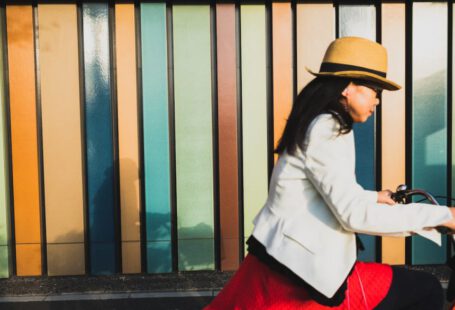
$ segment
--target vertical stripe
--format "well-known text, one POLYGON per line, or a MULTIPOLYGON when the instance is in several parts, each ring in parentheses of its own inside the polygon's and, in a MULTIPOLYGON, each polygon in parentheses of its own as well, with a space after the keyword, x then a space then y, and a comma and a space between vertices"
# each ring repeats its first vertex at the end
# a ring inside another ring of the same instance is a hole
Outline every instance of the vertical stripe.
POLYGON ((297 92, 301 92, 299 91, 315 77, 304 68, 307 67, 318 73, 324 53, 331 41, 335 40, 335 10, 333 4, 297 4, 297 92))
POLYGON ((172 272, 171 237, 171 215, 170 161, 169 128, 167 57, 166 20, 166 3, 141 3, 141 36, 143 108, 143 135, 145 190, 146 228, 147 272, 172 272))
POLYGON ((293 94, 293 86, 292 79, 293 75, 292 66, 292 15, 290 3, 272 3, 273 61, 273 104, 274 136, 274 149, 276 147, 283 131, 292 106, 293 94))
POLYGON ((3 44, 4 40, 4 27, 5 17, 3 9, 0 12, 0 168, 0 249, 0 278, 9 277, 12 271, 10 267, 11 261, 10 248, 11 244, 10 239, 10 216, 9 212, 10 204, 10 190, 9 179, 10 173, 9 169, 8 146, 8 136, 5 93, 4 72, 4 48, 3 44))
POLYGON ((22 6, 7 6, 7 24, 9 79, 12 161, 13 188, 14 206, 17 276, 41 275, 41 241, 38 154, 35 74, 33 10, 31 5, 22 6))
POLYGON ((80 101, 77 22, 77 6, 70 4, 38 4, 39 28, 39 53, 41 93, 44 179, 46 214, 46 229, 48 268, 49 275, 60 275, 83 274, 85 269, 84 237, 82 163, 80 101))
MULTIPOLYGON (((405 68, 405 4, 382 4, 382 43, 388 52, 388 78, 403 86, 402 90, 390 92, 383 92, 381 105, 382 119, 381 127, 382 133, 382 188, 394 191, 398 185, 405 183, 405 68)), ((390 264, 405 264, 405 238, 394 238, 382 237, 382 262, 390 264)))
MULTIPOLYGON (((375 177, 375 117, 371 117, 363 124, 354 124, 354 130, 356 153, 356 174, 358 182, 366 189, 371 190, 376 190, 375 177)), ((339 21, 340 37, 349 36, 360 36, 375 41, 376 35, 376 13, 374 5, 340 5, 339 10, 339 21)), ((366 261, 374 261, 376 257, 375 250, 375 236, 360 235, 366 249, 359 254, 359 259, 366 261)))
POLYGON ((221 270, 234 270, 238 268, 239 264, 239 207, 238 203, 239 199, 238 186, 238 150, 237 113, 237 89, 236 66, 236 47, 235 4, 216 4, 217 52, 218 110, 219 169, 220 199, 220 223, 221 237, 220 241, 221 255, 221 270))
POLYGON ((139 273, 141 269, 140 242, 140 221, 139 217, 140 201, 139 155, 138 132, 138 115, 136 69, 136 52, 135 11, 134 4, 115 4, 116 41, 117 91, 119 154, 121 213, 122 253, 122 273, 139 273))
POLYGON ((110 274, 116 272, 116 246, 115 235, 114 174, 112 117, 109 39, 109 27, 108 4, 100 3, 83 4, 83 30, 84 52, 85 90, 85 115, 87 182, 90 263, 92 274, 110 274))
POLYGON ((173 9, 175 94, 175 116, 177 199, 178 229, 179 270, 214 269, 213 171, 212 136, 212 114, 210 36, 210 7, 206 5, 174 5, 173 9))
POLYGON ((241 5, 241 37, 242 111, 243 163, 244 207, 244 239, 251 234, 253 227, 253 218, 265 203, 267 196, 268 179, 267 156, 267 128, 266 51, 266 16, 265 5, 241 5))
MULTIPOLYGON (((447 196, 447 190, 447 61, 447 28, 448 24, 447 17, 447 3, 413 3, 412 62, 413 86, 412 99, 412 187, 417 188, 423 188, 438 196, 447 196)), ((446 263, 446 237, 443 238, 443 246, 440 247, 421 237, 412 237, 412 264, 429 264, 446 263)), ((440 201, 445 204, 445 199, 440 201)))

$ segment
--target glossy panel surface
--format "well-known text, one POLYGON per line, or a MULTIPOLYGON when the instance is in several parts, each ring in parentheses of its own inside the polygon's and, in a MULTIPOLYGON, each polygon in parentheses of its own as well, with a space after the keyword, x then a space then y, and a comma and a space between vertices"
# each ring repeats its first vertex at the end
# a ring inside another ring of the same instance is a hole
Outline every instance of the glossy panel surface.
MULTIPOLYGON (((362 124, 354 124, 354 130, 356 154, 356 174, 357 180, 365 189, 372 190, 376 190, 375 173, 375 114, 362 124)), ((376 11, 374 5, 340 5, 339 10, 339 25, 340 37, 349 36, 359 36, 367 38, 374 41, 376 40, 376 11)), ((359 254, 359 259, 365 261, 375 261, 375 245, 376 241, 374 236, 361 235, 360 237, 364 244, 366 249, 359 254)))
POLYGON ((118 127, 120 184, 121 231, 122 247, 122 272, 127 273, 140 273, 140 225, 139 212, 141 201, 140 191, 141 185, 139 175, 138 113, 136 67, 136 48, 135 11, 134 4, 115 4, 116 61, 117 69, 117 95, 118 127))
POLYGON ((236 25, 235 4, 216 4, 217 38, 218 102, 218 121, 219 169, 220 220, 221 240, 220 246, 221 252, 221 270, 234 270, 238 268, 239 262, 239 227, 238 162, 238 138, 237 123, 238 119, 237 102, 237 97, 236 38, 236 25))
POLYGON ((83 274, 85 270, 84 239, 84 220, 83 211, 84 207, 83 186, 81 120, 77 19, 77 6, 73 4, 39 4, 38 9, 40 81, 41 85, 41 95, 44 179, 46 214, 46 226, 48 271, 48 275, 60 275, 83 274))
POLYGON ((335 7, 331 4, 297 4, 297 56, 297 92, 300 92, 305 85, 315 77, 304 68, 307 67, 316 72, 318 72, 325 52, 328 46, 335 38, 335 7))
POLYGON ((171 249, 171 228, 170 175, 169 126, 167 56, 166 7, 165 3, 141 3, 141 33, 142 59, 143 135, 145 191, 147 272, 172 272, 171 249), (160 245, 165 244, 166 246, 154 246, 157 241, 160 245))
MULTIPOLYGON (((273 53, 273 94, 274 148, 276 148, 283 132, 292 106, 293 94, 293 83, 292 79, 293 75, 292 52, 292 12, 290 3, 272 3, 272 21, 273 53)), ((275 160, 277 159, 277 155, 275 155, 275 160)))
MULTIPOLYGON (((413 74, 412 97, 412 186, 416 188, 423 188, 438 196, 447 196, 447 74, 447 28, 448 24, 447 15, 447 3, 413 3, 413 18, 412 49, 413 57, 412 70, 413 74)), ((412 264, 431 264, 446 263, 446 237, 443 237, 444 244, 440 247, 427 240, 420 237, 412 237, 412 264)), ((446 200, 441 198, 440 203, 445 204, 446 200)))
MULTIPOLYGON (((382 4, 382 43, 386 48, 388 52, 388 70, 387 77, 404 87, 400 90, 391 92, 383 92, 381 105, 382 115, 382 189, 388 189, 395 190, 398 185, 405 184, 405 86, 405 4, 382 4)), ((382 237, 382 262, 390 264, 405 264, 405 238, 394 238, 382 237)))
POLYGON ((210 269, 214 268, 213 170, 212 137, 211 47, 210 40, 210 7, 206 5, 174 5, 173 10, 173 26, 175 113, 177 214, 178 234, 179 270, 210 269))
POLYGON ((248 238, 253 228, 253 219, 266 201, 268 190, 268 170, 267 163, 268 159, 267 138, 267 117, 266 54, 266 11, 264 5, 241 5, 240 11, 241 21, 241 52, 242 66, 241 70, 242 78, 242 128, 243 150, 244 218, 244 238, 248 238))
POLYGON ((84 106, 85 114, 86 167, 89 231, 90 265, 92 274, 110 274, 116 271, 115 233, 114 206, 114 176, 111 92, 110 62, 109 47, 109 27, 108 4, 91 3, 82 5, 83 13, 84 65, 85 79, 85 102, 84 106))
POLYGON ((6 10, 7 25, 10 110, 11 144, 14 208, 16 246, 21 245, 21 254, 16 253, 17 274, 21 276, 41 275, 41 255, 40 251, 41 245, 40 202, 38 161, 37 120, 35 76, 35 68, 33 10, 31 5, 13 6, 9 5, 6 10), (32 253, 39 255, 30 260, 32 253))

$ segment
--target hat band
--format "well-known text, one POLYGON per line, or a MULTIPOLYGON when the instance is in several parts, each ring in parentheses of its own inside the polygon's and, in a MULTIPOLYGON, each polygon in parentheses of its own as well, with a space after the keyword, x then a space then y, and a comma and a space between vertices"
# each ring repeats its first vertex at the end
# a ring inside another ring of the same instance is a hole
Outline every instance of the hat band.
POLYGON ((350 65, 333 63, 324 62, 323 64, 322 62, 320 69, 320 73, 323 72, 329 72, 350 71, 362 71, 372 73, 380 76, 385 78, 387 73, 383 72, 374 70, 363 67, 350 65))

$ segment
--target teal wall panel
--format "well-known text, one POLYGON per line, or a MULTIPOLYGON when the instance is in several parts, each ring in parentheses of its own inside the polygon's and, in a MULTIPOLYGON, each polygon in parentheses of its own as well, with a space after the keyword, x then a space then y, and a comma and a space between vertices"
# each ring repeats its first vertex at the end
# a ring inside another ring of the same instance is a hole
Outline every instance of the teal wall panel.
POLYGON ((179 270, 214 269, 214 226, 213 211, 214 207, 213 188, 212 112, 211 66, 210 17, 210 5, 173 5, 173 14, 174 78, 175 102, 176 174, 179 270))
POLYGON ((6 118, 6 107, 4 81, 3 54, 4 56, 3 38, 4 32, 3 28, 4 22, 4 15, 0 13, 0 278, 7 277, 10 275, 10 231, 9 220, 10 216, 9 211, 10 206, 9 187, 9 171, 8 148, 8 132, 6 118))
POLYGON ((266 47, 266 10, 265 5, 241 5, 240 11, 241 25, 241 69, 242 83, 241 87, 242 95, 242 127, 243 169, 244 223, 244 239, 248 238, 253 228, 253 219, 266 202, 268 190, 268 182, 267 111, 267 78, 266 47))
POLYGON ((141 3, 142 84, 143 96, 143 136, 145 192, 147 272, 172 272, 171 245, 171 240, 170 161, 168 93, 168 76, 166 16, 166 3, 141 3))
MULTIPOLYGON (((448 59, 447 50, 448 22, 447 18, 448 12, 447 3, 413 3, 413 22, 412 43, 413 60, 412 69, 413 74, 412 97, 412 187, 425 189, 436 195, 447 196, 447 71, 448 59)), ((446 246, 447 238, 443 236, 443 243, 442 248, 420 236, 412 237, 412 256, 411 263, 416 264, 431 264, 446 263, 446 246)), ((446 200, 441 200, 440 204, 446 204, 446 200)))
POLYGON ((115 227, 116 223, 115 218, 114 189, 113 129, 110 66, 109 9, 107 3, 91 3, 83 5, 84 68, 85 78, 85 106, 86 150, 87 182, 90 265, 92 274, 109 274, 117 272, 118 264, 118 243, 116 239, 115 227))
MULTIPOLYGON (((356 174, 357 180, 365 189, 372 190, 376 190, 375 174, 375 122, 376 114, 362 124, 354 124, 354 130, 356 153, 356 174)), ((376 11, 374 5, 340 5, 339 12, 339 25, 340 37, 349 36, 358 36, 367 38, 376 41, 376 11)), ((376 257, 376 238, 373 236, 363 235, 359 234, 360 238, 365 246, 365 250, 359 253, 359 259, 363 261, 375 261, 376 257)))

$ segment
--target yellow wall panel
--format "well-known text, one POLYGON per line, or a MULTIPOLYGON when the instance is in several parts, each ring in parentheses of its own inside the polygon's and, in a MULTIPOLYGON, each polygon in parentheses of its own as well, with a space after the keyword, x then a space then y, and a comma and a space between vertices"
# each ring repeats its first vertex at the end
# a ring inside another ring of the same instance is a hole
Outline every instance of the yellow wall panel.
POLYGON ((135 11, 134 4, 115 4, 116 41, 117 86, 118 106, 118 128, 119 150, 120 180, 121 214, 122 252, 122 264, 123 272, 134 273, 140 273, 140 220, 139 216, 140 200, 139 158, 138 125, 138 115, 136 73, 135 11), (131 241, 137 242, 130 244, 131 241))
MULTIPOLYGON (((405 82, 405 4, 382 4, 382 44, 388 49, 388 78, 403 86, 402 90, 391 92, 384 92, 382 96, 382 176, 382 188, 387 189, 395 190, 397 185, 405 183, 405 90, 404 86, 405 82)), ((384 237, 382 240, 382 262, 392 264, 405 264, 405 238, 390 238, 384 237)))
POLYGON ((75 4, 39 4, 38 9, 39 31, 39 58, 40 68, 44 171, 46 218, 46 232, 48 247, 48 269, 49 275, 59 275, 80 274, 84 273, 84 222, 83 211, 84 207, 81 123, 78 47, 77 18, 77 8, 75 4))

